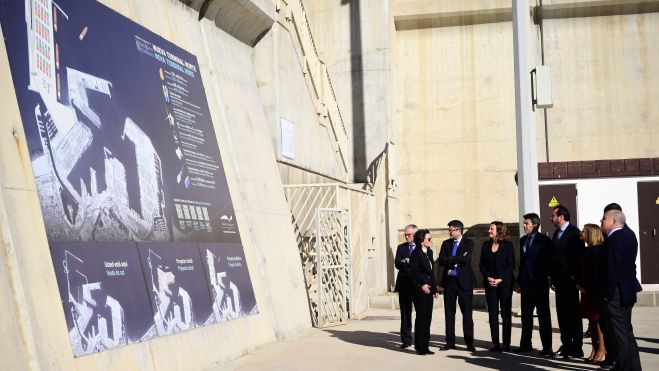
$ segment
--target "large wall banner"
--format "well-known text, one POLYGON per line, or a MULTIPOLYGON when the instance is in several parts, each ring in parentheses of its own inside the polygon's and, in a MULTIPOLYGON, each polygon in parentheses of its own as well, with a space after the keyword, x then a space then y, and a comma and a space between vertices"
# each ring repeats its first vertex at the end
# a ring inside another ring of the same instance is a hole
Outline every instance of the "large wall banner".
POLYGON ((99 3, 91 0, 17 0, 0 2, 0 19, 53 261, 74 355, 79 356, 258 312, 216 138, 196 57, 99 3))

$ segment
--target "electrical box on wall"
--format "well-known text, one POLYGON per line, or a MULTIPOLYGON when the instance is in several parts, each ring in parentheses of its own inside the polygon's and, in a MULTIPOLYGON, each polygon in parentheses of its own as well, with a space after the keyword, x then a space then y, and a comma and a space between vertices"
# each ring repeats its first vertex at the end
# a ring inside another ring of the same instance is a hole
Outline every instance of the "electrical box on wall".
POLYGON ((549 108, 553 107, 552 89, 551 70, 551 66, 547 65, 540 65, 535 68, 534 94, 535 96, 534 103, 536 108, 549 108))

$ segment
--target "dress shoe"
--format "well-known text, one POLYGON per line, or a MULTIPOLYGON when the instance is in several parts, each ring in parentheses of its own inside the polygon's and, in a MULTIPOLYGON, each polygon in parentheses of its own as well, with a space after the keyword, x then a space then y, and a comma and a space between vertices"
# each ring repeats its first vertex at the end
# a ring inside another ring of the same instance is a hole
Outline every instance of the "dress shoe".
POLYGON ((550 349, 542 349, 539 353, 540 356, 553 356, 554 354, 554 352, 550 349))
POLYGON ((435 354, 433 351, 427 350, 424 352, 428 355, 432 355, 435 354))
POLYGON ((473 345, 469 345, 466 347, 466 351, 473 352, 477 351, 476 350, 474 346, 473 345))
POLYGON ((582 350, 580 348, 579 350, 573 351, 566 355, 570 358, 584 358, 584 354, 582 350))
POLYGON ((510 345, 506 344, 502 346, 501 351, 504 352, 511 352, 511 348, 510 345))
POLYGON ((447 345, 442 346, 440 349, 443 351, 454 349, 456 349, 455 345, 445 344, 447 345))
POLYGON ((405 342, 401 344, 400 347, 401 349, 405 349, 411 346, 411 344, 409 343, 405 343, 405 342))
POLYGON ((533 352, 534 349, 530 346, 521 346, 513 350, 514 353, 520 353, 533 352))
POLYGON ((562 346, 552 355, 555 357, 560 357, 567 358, 569 353, 565 347, 563 346, 562 346))
POLYGON ((614 363, 616 362, 610 362, 601 364, 598 370, 600 370, 609 371, 615 369, 616 364, 614 363))
POLYGON ((495 345, 494 345, 488 350, 491 352, 500 352, 502 351, 501 347, 497 344, 495 345))

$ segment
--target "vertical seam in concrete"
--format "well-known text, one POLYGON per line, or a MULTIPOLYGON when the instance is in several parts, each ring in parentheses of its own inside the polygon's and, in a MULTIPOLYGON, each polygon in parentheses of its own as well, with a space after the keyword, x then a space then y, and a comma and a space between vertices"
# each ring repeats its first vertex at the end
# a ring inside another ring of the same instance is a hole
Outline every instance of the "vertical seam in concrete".
MULTIPOLYGON (((27 360, 28 369, 36 370, 40 369, 36 353, 35 344, 31 322, 29 317, 27 301, 25 295, 25 291, 20 274, 18 260, 15 253, 15 246, 13 241, 11 228, 5 203, 5 196, 4 187, 0 187, 0 235, 4 249, 3 253, 4 257, 3 261, 6 269, 13 298, 16 303, 16 307, 15 312, 17 320, 23 351, 27 360)), ((34 193, 27 190, 22 190, 29 193, 34 193)))

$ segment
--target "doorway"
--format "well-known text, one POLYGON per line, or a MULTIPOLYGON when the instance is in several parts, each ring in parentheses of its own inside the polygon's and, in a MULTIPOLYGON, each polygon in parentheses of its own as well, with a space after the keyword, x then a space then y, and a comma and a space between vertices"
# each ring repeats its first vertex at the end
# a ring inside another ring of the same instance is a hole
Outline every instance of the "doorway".
POLYGON ((570 223, 578 227, 577 212, 577 191, 576 184, 558 184, 556 185, 543 185, 539 186, 541 228, 541 233, 551 237, 556 229, 551 220, 551 216, 554 208, 560 204, 564 206, 569 210, 571 219, 570 223))
POLYGON ((659 236, 657 236, 657 230, 659 227, 659 181, 653 181, 649 182, 637 182, 638 200, 639 226, 639 238, 641 262, 641 279, 644 284, 659 284, 659 236))

